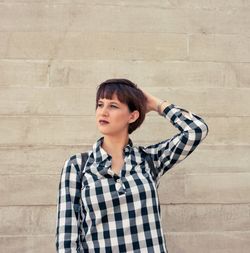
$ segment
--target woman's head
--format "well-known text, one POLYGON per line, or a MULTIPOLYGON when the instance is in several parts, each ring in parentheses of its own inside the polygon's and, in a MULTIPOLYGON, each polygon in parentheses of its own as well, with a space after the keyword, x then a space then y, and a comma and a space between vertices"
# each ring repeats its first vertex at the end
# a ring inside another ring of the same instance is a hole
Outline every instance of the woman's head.
MULTIPOLYGON (((102 83, 97 87, 96 100, 96 110, 98 120, 106 115, 100 115, 100 113, 104 113, 104 106, 105 102, 109 103, 109 105, 114 107, 108 107, 111 109, 105 111, 107 114, 112 113, 110 116, 114 115, 118 120, 120 115, 122 117, 117 124, 123 124, 122 119, 126 120, 126 116, 128 116, 123 113, 127 113, 129 117, 130 116, 136 118, 133 122, 128 124, 128 134, 130 134, 138 128, 143 122, 145 118, 146 112, 146 107, 147 99, 142 91, 137 86, 137 85, 127 79, 108 79, 102 83), (115 100, 119 103, 118 108, 114 108, 115 104, 110 103, 110 100, 115 100)), ((109 115, 108 114, 106 120, 108 120, 109 115)))

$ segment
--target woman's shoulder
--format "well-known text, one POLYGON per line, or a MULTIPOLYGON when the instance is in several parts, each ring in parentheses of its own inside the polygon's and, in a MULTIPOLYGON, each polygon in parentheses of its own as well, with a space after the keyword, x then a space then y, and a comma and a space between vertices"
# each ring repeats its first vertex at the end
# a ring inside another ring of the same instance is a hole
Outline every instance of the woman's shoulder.
POLYGON ((69 174, 77 172, 80 175, 82 175, 84 167, 86 167, 83 165, 85 165, 91 153, 91 149, 90 151, 79 152, 77 153, 71 154, 66 158, 64 162, 63 171, 65 171, 65 173, 69 173, 69 174))
POLYGON ((85 159, 89 157, 91 153, 91 150, 89 150, 87 151, 74 153, 69 155, 65 160, 64 163, 66 165, 72 165, 72 164, 76 166, 81 166, 81 165, 83 161, 83 159, 85 159))

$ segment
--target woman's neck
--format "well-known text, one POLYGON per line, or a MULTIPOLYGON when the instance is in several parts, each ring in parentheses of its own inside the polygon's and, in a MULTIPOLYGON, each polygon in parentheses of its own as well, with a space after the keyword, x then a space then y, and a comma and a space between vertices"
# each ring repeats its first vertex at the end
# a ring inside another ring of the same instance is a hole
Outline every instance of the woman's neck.
POLYGON ((127 136, 121 137, 116 137, 104 136, 104 138, 101 146, 105 151, 113 157, 122 157, 123 155, 123 151, 124 147, 128 144, 129 138, 128 134, 127 136))

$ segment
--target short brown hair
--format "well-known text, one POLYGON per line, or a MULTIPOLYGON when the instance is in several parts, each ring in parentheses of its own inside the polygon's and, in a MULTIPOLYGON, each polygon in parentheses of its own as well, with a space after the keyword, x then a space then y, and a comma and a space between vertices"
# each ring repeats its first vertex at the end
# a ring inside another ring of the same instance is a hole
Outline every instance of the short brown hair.
POLYGON ((99 99, 101 98, 112 99, 114 92, 117 96, 120 102, 127 104, 128 107, 130 112, 137 110, 139 111, 139 116, 137 120, 136 121, 129 124, 128 133, 130 134, 138 128, 143 122, 145 118, 146 113, 146 109, 147 99, 142 90, 138 88, 136 84, 127 79, 122 79, 115 78, 117 79, 109 79, 101 83, 97 88, 98 89, 96 95, 96 110, 97 108, 99 99))

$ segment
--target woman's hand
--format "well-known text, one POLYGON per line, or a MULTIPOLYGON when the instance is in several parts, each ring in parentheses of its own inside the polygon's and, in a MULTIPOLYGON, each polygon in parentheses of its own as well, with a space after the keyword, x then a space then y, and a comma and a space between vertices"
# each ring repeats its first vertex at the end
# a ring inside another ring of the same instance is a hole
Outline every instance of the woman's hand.
POLYGON ((146 113, 150 112, 151 111, 156 111, 157 113, 157 107, 158 103, 162 101, 162 99, 160 99, 152 95, 147 92, 143 91, 143 92, 147 99, 147 108, 146 113))
POLYGON ((143 92, 147 99, 147 108, 146 113, 147 113, 153 110, 154 111, 158 112, 161 114, 162 114, 162 113, 164 109, 165 108, 171 104, 169 101, 163 100, 152 95, 144 91, 143 92), (161 105, 159 109, 159 111, 158 110, 158 104, 162 104, 161 105))

